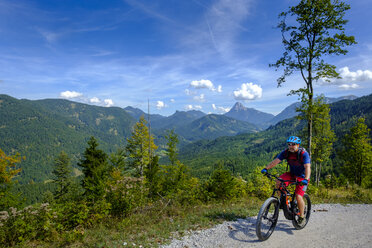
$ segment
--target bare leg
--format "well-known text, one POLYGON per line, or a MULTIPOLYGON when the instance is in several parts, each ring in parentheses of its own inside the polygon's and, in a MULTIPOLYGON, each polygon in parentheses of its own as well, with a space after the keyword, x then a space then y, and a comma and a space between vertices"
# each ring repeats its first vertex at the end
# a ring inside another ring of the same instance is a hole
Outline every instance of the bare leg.
POLYGON ((305 204, 302 196, 301 196, 297 194, 296 193, 296 198, 298 207, 300 211, 300 216, 303 217, 304 217, 304 212, 305 204))

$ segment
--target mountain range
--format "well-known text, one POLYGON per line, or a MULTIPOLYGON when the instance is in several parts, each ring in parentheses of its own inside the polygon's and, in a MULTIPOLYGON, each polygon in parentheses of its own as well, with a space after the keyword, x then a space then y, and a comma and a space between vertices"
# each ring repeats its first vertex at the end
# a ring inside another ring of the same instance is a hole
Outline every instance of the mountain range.
MULTIPOLYGON (((0 148, 8 154, 19 152, 22 156, 26 156, 26 160, 21 162, 22 172, 19 178, 20 183, 41 182, 50 178, 53 167, 54 159, 62 149, 72 158, 72 164, 76 164, 85 148, 87 140, 93 135, 99 140, 100 148, 107 152, 113 152, 126 145, 126 139, 131 136, 132 127, 141 116, 149 117, 141 110, 131 107, 124 108, 114 107, 101 107, 60 99, 49 99, 32 101, 24 99, 20 100, 7 95, 0 95, 0 148)), ((265 122, 269 123, 275 116, 245 107, 240 103, 236 103, 232 109, 224 115, 206 114, 200 111, 178 111, 167 117, 159 115, 150 115, 150 120, 152 131, 161 150, 167 142, 164 138, 166 130, 173 129, 179 135, 180 147, 199 140, 213 140, 222 136, 233 136, 245 133, 257 133, 263 130, 265 122)), ((285 109, 281 114, 290 117, 294 115, 285 109)))
MULTIPOLYGON (((212 141, 204 140, 200 140, 181 148, 179 154, 179 159, 190 167, 194 176, 203 177, 208 177, 213 170, 221 165, 231 168, 234 173, 242 175, 248 175, 257 166, 262 167, 277 156, 276 155, 286 147, 285 140, 292 135, 300 135, 305 123, 295 118, 290 118, 279 122, 263 131, 255 133, 248 133, 227 137, 220 137, 212 141)), ((339 173, 343 162, 337 158, 337 151, 342 150, 342 140, 344 136, 356 122, 357 118, 361 117, 365 118, 365 122, 370 130, 372 127, 372 94, 352 100, 335 100, 330 106, 331 126, 336 135, 337 140, 334 144, 333 154, 331 156, 333 159, 331 166, 324 168, 325 172, 332 173, 339 173)))

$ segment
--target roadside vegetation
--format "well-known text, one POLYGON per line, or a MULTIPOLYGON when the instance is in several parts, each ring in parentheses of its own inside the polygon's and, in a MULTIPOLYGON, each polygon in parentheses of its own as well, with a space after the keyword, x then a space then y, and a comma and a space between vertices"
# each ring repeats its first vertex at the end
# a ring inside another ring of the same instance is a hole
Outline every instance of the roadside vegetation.
MULTIPOLYGON (((49 182, 50 190, 38 195, 38 204, 25 204, 25 198, 38 194, 30 191, 28 195, 22 195, 12 189, 21 170, 16 166, 23 158, 19 154, 7 155, 0 149, 0 247, 153 247, 183 236, 191 230, 198 230, 210 227, 224 221, 256 215, 263 201, 272 194, 273 182, 260 174, 262 167, 282 148, 280 142, 287 133, 272 129, 273 134, 257 143, 240 137, 245 148, 253 142, 258 150, 245 149, 242 154, 227 161, 217 160, 214 154, 209 154, 213 160, 206 160, 206 152, 199 147, 194 148, 200 152, 208 170, 201 176, 197 177, 188 166, 179 160, 177 147, 178 137, 172 129, 163 137, 167 142, 166 147, 159 153, 145 119, 141 117, 132 130, 131 137, 120 143, 127 145, 108 155, 100 149, 98 140, 92 136, 77 166, 82 174, 77 177, 71 164, 71 154, 61 151, 54 161, 53 180, 49 182), (237 172, 239 161, 251 171, 243 175, 237 172), (168 158, 168 164, 160 164, 159 155, 168 158), (247 159, 250 153, 255 153, 255 159, 247 159)), ((272 67, 284 67, 284 75, 278 79, 278 86, 285 82, 285 78, 299 70, 306 84, 304 88, 293 90, 289 94, 298 94, 303 105, 297 109, 300 114, 296 123, 307 122, 302 130, 296 129, 297 124, 284 129, 292 135, 300 135, 305 141, 304 145, 312 156, 313 173, 308 191, 313 203, 372 203, 372 149, 369 129, 364 116, 353 116, 346 121, 354 125, 342 135, 333 131, 331 125, 330 108, 321 97, 314 101, 313 82, 323 79, 339 78, 334 66, 324 62, 323 56, 346 54, 345 47, 356 43, 353 36, 346 36, 343 31, 347 21, 343 19, 344 13, 350 7, 342 2, 334 5, 329 1, 302 1, 279 16, 284 19, 278 25, 283 35, 284 54, 272 67), (288 26, 285 16, 298 16, 299 26, 288 26), (329 29, 341 32, 331 37, 329 29)), ((274 175, 283 173, 288 167, 284 163, 271 171, 274 175)), ((225 157, 231 148, 228 144, 223 147, 225 157)))
MULTIPOLYGON (((1 182, 0 243, 2 247, 154 247, 185 235, 189 231, 207 228, 227 220, 232 220, 256 215, 260 204, 272 193, 273 183, 259 172, 262 168, 258 167, 244 178, 234 174, 230 167, 223 164, 214 164, 215 169, 209 178, 203 180, 192 176, 188 167, 180 162, 177 157, 177 135, 172 131, 168 132, 166 154, 171 162, 167 165, 160 165, 155 152, 157 148, 148 132, 146 121, 142 118, 136 125, 126 148, 109 155, 99 149, 98 141, 93 137, 88 141, 88 145, 79 164, 82 169, 83 175, 79 181, 72 177, 72 168, 68 155, 62 151, 55 159, 54 182, 54 191, 44 194, 42 203, 26 206, 22 206, 22 197, 11 192, 11 188, 15 181, 13 180, 20 171, 15 165, 22 158, 18 155, 8 156, 2 152, 0 162, 1 182)), ((369 156, 371 149, 368 131, 361 118, 346 137, 344 154, 351 154, 351 149, 355 149, 355 145, 364 142, 359 154, 364 154, 363 167, 351 165, 350 155, 345 156, 345 173, 338 176, 330 174, 310 186, 308 192, 311 196, 313 203, 372 203, 372 192, 370 182, 371 172, 369 156), (364 173, 358 173, 361 168, 364 173)), ((287 169, 284 163, 271 171, 275 174, 280 174, 287 169)))

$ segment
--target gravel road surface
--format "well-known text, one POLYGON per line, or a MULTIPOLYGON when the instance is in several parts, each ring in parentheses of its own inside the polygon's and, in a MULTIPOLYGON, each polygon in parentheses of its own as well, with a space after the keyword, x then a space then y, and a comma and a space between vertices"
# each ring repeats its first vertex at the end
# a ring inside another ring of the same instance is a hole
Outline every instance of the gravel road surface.
POLYGON ((372 205, 360 204, 341 205, 339 204, 322 204, 318 205, 313 205, 310 220, 306 227, 301 230, 296 230, 293 226, 291 221, 285 219, 281 211, 278 223, 274 232, 268 240, 262 242, 258 240, 255 230, 256 217, 252 217, 235 221, 225 222, 210 229, 199 231, 195 231, 180 240, 173 240, 172 243, 164 248, 213 248, 224 247, 229 248, 252 247, 274 247, 327 248, 331 247, 344 248, 362 247, 368 248, 372 248, 372 205))

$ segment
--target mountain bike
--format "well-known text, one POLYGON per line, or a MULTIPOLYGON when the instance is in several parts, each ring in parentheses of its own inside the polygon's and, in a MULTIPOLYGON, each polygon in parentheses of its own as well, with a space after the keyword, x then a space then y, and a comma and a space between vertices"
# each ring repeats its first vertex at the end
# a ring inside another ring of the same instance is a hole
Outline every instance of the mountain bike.
POLYGON ((300 225, 299 222, 300 212, 297 205, 295 190, 290 190, 294 192, 292 192, 288 189, 289 186, 294 185, 300 184, 302 182, 288 180, 284 180, 274 175, 267 173, 265 175, 272 180, 276 179, 280 181, 280 185, 279 188, 274 188, 273 192, 270 198, 267 199, 262 206, 257 217, 256 228, 256 233, 258 237, 261 241, 267 240, 273 232, 276 226, 278 220, 280 208, 281 210, 282 208, 285 218, 292 221, 293 226, 298 230, 302 229, 305 227, 309 220, 311 212, 311 201, 309 196, 306 193, 303 198, 305 203, 305 208, 304 212, 305 218, 300 225), (277 192, 281 193, 280 194, 280 198, 277 197, 277 192), (285 184, 285 182, 289 182, 288 187, 285 184))

